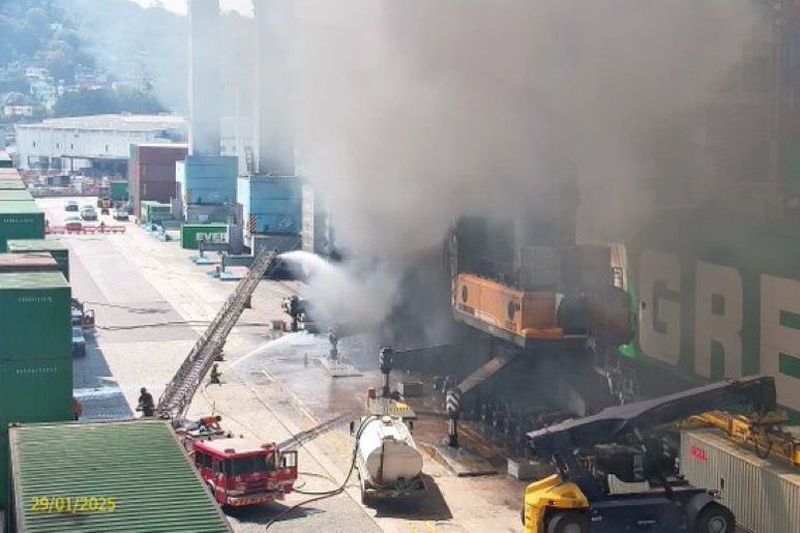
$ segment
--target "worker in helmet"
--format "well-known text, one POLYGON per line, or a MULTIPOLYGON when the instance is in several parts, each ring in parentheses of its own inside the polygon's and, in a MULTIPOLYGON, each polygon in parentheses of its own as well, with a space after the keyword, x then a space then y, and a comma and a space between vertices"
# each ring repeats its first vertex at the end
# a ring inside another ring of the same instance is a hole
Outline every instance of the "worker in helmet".
POLYGON ((218 367, 218 363, 214 363, 211 370, 210 377, 210 384, 216 384, 221 385, 220 377, 222 376, 222 372, 220 372, 218 367))
POLYGON ((154 416, 155 406, 154 401, 152 396, 144 386, 140 390, 140 395, 138 400, 138 404, 137 411, 141 411, 144 417, 150 417, 154 416))

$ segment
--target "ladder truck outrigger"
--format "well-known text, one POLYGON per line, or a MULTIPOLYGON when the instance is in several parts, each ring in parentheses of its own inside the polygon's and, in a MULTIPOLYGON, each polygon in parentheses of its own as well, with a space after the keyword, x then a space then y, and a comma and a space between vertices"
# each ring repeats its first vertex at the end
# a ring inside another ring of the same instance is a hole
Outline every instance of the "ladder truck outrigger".
POLYGON ((297 451, 282 451, 274 442, 264 443, 250 439, 234 438, 225 435, 223 431, 206 428, 201 424, 187 423, 186 415, 192 400, 208 372, 221 354, 226 340, 260 281, 278 262, 278 251, 265 249, 256 255, 248 273, 239 283, 205 331, 197 341, 160 397, 156 407, 156 416, 171 420, 178 433, 183 436, 185 446, 194 459, 195 465, 217 502, 222 506, 233 507, 256 505, 282 499, 292 491, 297 478, 297 451))
POLYGON ((777 406, 774 377, 755 376, 720 382, 663 397, 604 409, 595 415, 580 419, 567 421, 529 433, 530 444, 539 457, 551 456, 558 473, 528 485, 525 491, 522 515, 525 533, 615 533, 625 531, 708 533, 734 533, 735 518, 732 512, 718 501, 715 491, 691 486, 684 478, 666 470, 659 460, 656 451, 647 447, 644 432, 714 410, 734 411, 739 407, 770 419, 777 406), (637 482, 644 488, 616 493, 611 488, 612 476, 623 482, 637 482))

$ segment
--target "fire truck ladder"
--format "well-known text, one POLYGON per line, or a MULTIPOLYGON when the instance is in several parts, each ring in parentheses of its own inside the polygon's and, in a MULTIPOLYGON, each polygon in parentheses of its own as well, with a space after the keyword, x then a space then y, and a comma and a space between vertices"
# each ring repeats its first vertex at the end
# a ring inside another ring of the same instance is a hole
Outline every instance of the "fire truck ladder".
POLYGON ((264 249, 255 258, 246 276, 242 278, 234 291, 229 297, 207 329, 197 341, 177 372, 168 385, 159 399, 157 410, 158 416, 172 419, 174 424, 180 424, 197 390, 216 359, 221 352, 227 337, 242 313, 246 303, 263 277, 277 262, 277 250, 264 249))

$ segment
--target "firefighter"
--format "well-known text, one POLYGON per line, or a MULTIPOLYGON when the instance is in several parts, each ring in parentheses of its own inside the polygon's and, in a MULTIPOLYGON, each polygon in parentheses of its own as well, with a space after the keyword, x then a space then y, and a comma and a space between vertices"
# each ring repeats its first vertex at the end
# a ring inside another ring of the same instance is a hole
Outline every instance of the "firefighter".
POLYGON ((210 377, 210 384, 216 384, 221 385, 220 377, 222 376, 222 372, 220 372, 218 367, 218 363, 214 363, 211 370, 210 377))
POLYGON ((79 419, 83 412, 83 407, 81 403, 74 397, 72 397, 72 403, 73 417, 75 421, 79 420, 79 419))
POLYGON ((214 416, 213 415, 201 418, 199 422, 199 427, 200 431, 216 432, 221 430, 220 424, 222 417, 218 415, 214 416))
POLYGON ((155 406, 154 401, 152 396, 144 386, 140 390, 140 395, 138 400, 138 404, 137 411, 141 411, 144 417, 150 417, 154 416, 155 406))

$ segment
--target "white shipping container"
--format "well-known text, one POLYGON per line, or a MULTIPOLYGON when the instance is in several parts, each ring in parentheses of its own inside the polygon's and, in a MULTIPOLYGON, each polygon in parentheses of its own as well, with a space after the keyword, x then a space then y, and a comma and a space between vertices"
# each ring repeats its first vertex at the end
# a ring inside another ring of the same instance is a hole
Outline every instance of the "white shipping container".
POLYGON ((737 525, 754 533, 795 533, 800 531, 800 471, 776 459, 761 459, 753 452, 736 445, 715 428, 682 432, 680 460, 681 471, 692 485, 699 487, 720 490, 721 502, 730 508, 736 517, 737 525))

